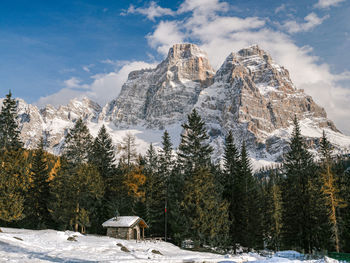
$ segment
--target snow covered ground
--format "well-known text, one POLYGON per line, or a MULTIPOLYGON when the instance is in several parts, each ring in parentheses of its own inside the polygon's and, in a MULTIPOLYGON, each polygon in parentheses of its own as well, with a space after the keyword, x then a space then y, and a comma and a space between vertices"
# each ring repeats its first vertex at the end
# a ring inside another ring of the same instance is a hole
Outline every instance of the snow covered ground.
MULTIPOLYGON (((216 254, 195 252, 183 250, 172 244, 164 242, 156 242, 146 241, 140 242, 123 240, 111 238, 105 236, 85 235, 69 231, 64 232, 53 230, 31 230, 8 228, 1 228, 0 237, 0 262, 89 262, 153 262, 189 262, 193 263, 206 262, 255 262, 263 263, 278 262, 298 263, 302 261, 297 258, 301 255, 294 251, 278 252, 273 258, 265 258, 256 254, 228 255, 220 255, 216 254), (77 241, 69 241, 68 238, 73 238, 77 241)), ((338 262, 330 259, 323 259, 325 260, 303 261, 308 263, 315 262, 338 262)))

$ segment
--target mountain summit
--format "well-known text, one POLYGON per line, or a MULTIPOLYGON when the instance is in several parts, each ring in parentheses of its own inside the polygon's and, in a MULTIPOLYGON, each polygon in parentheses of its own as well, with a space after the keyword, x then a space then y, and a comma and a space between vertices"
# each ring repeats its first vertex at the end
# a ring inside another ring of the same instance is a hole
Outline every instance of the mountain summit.
POLYGON ((67 128, 71 127, 77 118, 81 117, 86 120, 93 135, 96 135, 98 129, 102 124, 106 125, 116 144, 126 132, 133 132, 136 136, 142 153, 147 147, 147 143, 159 143, 163 130, 167 128, 177 146, 182 123, 186 121, 187 116, 195 107, 206 122, 211 143, 216 150, 214 154, 216 158, 221 157, 224 138, 228 131, 232 130, 238 145, 246 141, 251 157, 261 163, 280 161, 284 153, 288 148, 288 142, 292 129, 292 121, 295 115, 299 119, 302 132, 310 146, 317 148, 323 130, 325 130, 329 139, 339 151, 350 150, 350 137, 343 135, 327 117, 325 110, 314 102, 312 98, 294 86, 287 69, 277 64, 269 54, 256 45, 251 46, 230 54, 216 73, 211 66, 206 53, 194 44, 176 44, 170 48, 167 56, 156 68, 139 70, 131 72, 122 88, 120 95, 102 108, 96 103, 88 99, 71 101, 67 106, 61 106, 57 109, 49 105, 41 110, 20 100, 18 109, 21 121, 22 137, 26 147, 33 148, 41 135, 49 142, 49 147, 52 152, 59 154, 64 143, 64 135, 67 128))
POLYGON ((103 119, 108 121, 112 121, 118 127, 130 127, 134 125, 145 125, 149 128, 162 128, 167 125, 183 120, 193 107, 197 101, 199 93, 205 88, 211 84, 215 73, 208 60, 206 53, 200 50, 196 45, 190 44, 176 44, 169 50, 167 58, 158 65, 155 69, 151 69, 134 71, 129 74, 127 82, 123 86, 119 97, 108 104, 104 109, 105 115, 103 119))

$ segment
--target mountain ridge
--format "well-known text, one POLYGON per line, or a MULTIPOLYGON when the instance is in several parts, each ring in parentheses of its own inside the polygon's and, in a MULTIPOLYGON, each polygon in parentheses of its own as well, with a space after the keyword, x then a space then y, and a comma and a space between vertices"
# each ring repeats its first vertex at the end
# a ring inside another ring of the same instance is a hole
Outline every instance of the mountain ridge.
POLYGON ((50 152, 61 154, 66 130, 71 127, 78 118, 84 118, 94 136, 101 125, 106 124, 116 145, 128 131, 136 135, 139 145, 141 154, 150 142, 159 143, 164 128, 170 130, 174 145, 178 145, 181 131, 181 124, 186 121, 187 116, 195 107, 207 125, 210 141, 215 149, 214 158, 218 159, 222 154, 224 138, 229 129, 234 132, 236 142, 239 146, 245 139, 252 159, 259 163, 282 161, 283 153, 287 151, 293 117, 297 116, 308 142, 313 150, 317 149, 318 139, 325 130, 338 151, 348 151, 350 147, 350 138, 339 131, 332 121, 328 119, 325 110, 314 102, 311 96, 296 88, 290 78, 288 70, 277 64, 267 52, 255 45, 230 53, 220 68, 215 73, 205 52, 195 45, 187 43, 175 45, 169 49, 168 56, 155 68, 129 72, 128 80, 124 84, 119 96, 102 107, 88 98, 71 100, 66 106, 55 107, 48 105, 41 109, 26 103, 22 100, 18 99, 18 111, 20 119, 21 135, 26 147, 34 148, 40 136, 44 136, 48 143, 50 152))

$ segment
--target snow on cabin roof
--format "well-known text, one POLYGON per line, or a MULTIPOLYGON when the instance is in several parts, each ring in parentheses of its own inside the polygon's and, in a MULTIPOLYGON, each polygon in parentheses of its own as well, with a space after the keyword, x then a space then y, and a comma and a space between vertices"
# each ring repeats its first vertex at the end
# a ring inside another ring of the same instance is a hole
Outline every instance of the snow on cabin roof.
POLYGON ((137 216, 119 216, 117 217, 118 218, 114 217, 106 221, 101 225, 104 227, 131 227, 137 223, 141 220, 145 227, 148 227, 144 220, 137 216))

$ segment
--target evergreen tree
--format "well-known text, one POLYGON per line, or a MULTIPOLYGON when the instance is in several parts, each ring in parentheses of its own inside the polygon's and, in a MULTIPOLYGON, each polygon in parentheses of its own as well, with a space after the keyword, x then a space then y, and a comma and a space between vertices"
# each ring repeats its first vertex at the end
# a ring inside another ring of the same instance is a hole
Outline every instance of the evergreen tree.
POLYGON ((217 188, 214 176, 210 172, 207 168, 202 168, 193 172, 195 173, 189 179, 185 181, 184 188, 184 198, 181 204, 184 214, 186 222, 182 229, 184 236, 194 240, 197 246, 206 245, 225 245, 229 228, 228 217, 228 203, 222 200, 220 192, 217 192, 217 188))
POLYGON ((0 154, 0 200, 0 219, 7 222, 17 221, 22 219, 25 217, 24 210, 24 206, 25 196, 28 189, 28 165, 22 150, 11 150, 9 151, 5 151, 0 154))
POLYGON ((73 128, 69 129, 65 138, 65 146, 63 155, 66 160, 73 164, 79 164, 86 163, 89 159, 90 154, 92 146, 92 137, 89 132, 88 128, 80 117, 76 122, 73 128))
POLYGON ((166 129, 162 137, 162 148, 160 152, 159 161, 159 167, 158 171, 159 175, 162 179, 164 182, 164 199, 165 197, 164 204, 164 231, 165 239, 167 239, 168 231, 168 212, 169 192, 169 188, 170 178, 174 164, 173 158, 172 145, 170 137, 168 131, 167 133, 166 129))
POLYGON ((31 226, 38 229, 45 228, 50 224, 50 214, 48 208, 48 204, 50 197, 49 174, 48 163, 46 155, 44 149, 44 143, 43 138, 41 138, 38 146, 34 153, 31 168, 31 176, 32 180, 31 185, 28 192, 28 199, 27 197, 29 207, 28 212, 30 215, 31 226))
POLYGON ((265 202, 264 209, 264 238, 267 244, 267 247, 276 251, 280 250, 281 244, 282 215, 282 209, 283 205, 282 202, 281 179, 279 174, 277 170, 271 170, 268 174, 265 181, 264 186, 264 198, 265 202))
POLYGON ((51 204, 50 208, 53 212, 53 217, 60 225, 64 229, 70 227, 76 231, 78 231, 80 226, 82 231, 85 231, 85 227, 88 226, 88 217, 92 206, 96 199, 102 198, 104 191, 104 187, 103 182, 96 168, 90 164, 85 163, 72 166, 63 159, 61 168, 58 172, 53 181, 52 194, 54 198, 51 204))
POLYGON ((11 99, 13 98, 10 90, 6 97, 3 101, 3 103, 0 114, 0 151, 9 150, 16 150, 22 148, 23 144, 20 139, 20 131, 18 127, 17 118, 18 120, 17 111, 17 105, 15 99, 11 99))
POLYGON ((150 234, 158 236, 164 236, 164 215, 165 191, 166 183, 165 178, 163 178, 158 169, 159 165, 159 160, 158 155, 154 149, 153 145, 151 144, 147 152, 146 159, 145 173, 146 177, 145 189, 147 214, 146 220, 150 227, 150 234))
POLYGON ((206 131, 205 124, 200 117, 195 109, 188 116, 188 122, 182 125, 184 130, 181 136, 181 140, 180 144, 178 148, 178 161, 184 171, 188 173, 197 169, 205 167, 209 167, 211 163, 211 154, 213 150, 211 146, 207 142, 209 138, 206 131))
POLYGON ((283 205, 283 235, 284 245, 289 248, 296 249, 301 248, 307 253, 313 252, 311 251, 316 245, 315 238, 318 232, 314 230, 317 226, 313 219, 318 217, 314 214, 313 207, 312 192, 310 188, 313 184, 312 181, 313 177, 316 173, 316 168, 311 154, 309 153, 301 135, 299 124, 297 119, 295 116, 294 123, 294 128, 290 144, 290 150, 286 155, 283 163, 286 177, 283 189, 283 205))
POLYGON ((234 143, 232 132, 230 131, 225 139, 225 146, 223 159, 224 161, 224 166, 223 175, 220 181, 223 186, 223 198, 230 204, 228 209, 229 213, 230 227, 230 240, 234 245, 235 250, 236 248, 236 244, 240 242, 243 237, 243 232, 241 235, 241 225, 239 225, 239 217, 242 217, 244 212, 244 204, 242 199, 243 195, 242 191, 243 187, 242 182, 239 182, 240 177, 241 167, 240 155, 234 143))
POLYGON ((103 198, 95 201, 93 209, 91 212, 91 221, 90 225, 93 230, 99 233, 104 233, 101 223, 105 221, 114 215, 116 209, 113 204, 114 204, 113 195, 113 183, 115 183, 115 178, 114 178, 117 174, 115 163, 115 150, 113 145, 112 140, 106 129, 104 125, 100 128, 98 135, 94 140, 92 147, 92 151, 89 158, 90 159, 90 163, 94 165, 97 169, 102 178, 103 182, 105 186, 105 192, 103 198))
POLYGON ((262 198, 261 193, 256 179, 253 175, 250 161, 245 144, 243 141, 241 152, 241 165, 240 176, 244 182, 244 201, 246 213, 242 215, 244 220, 243 222, 242 229, 245 236, 243 244, 249 248, 247 249, 256 248, 262 248, 262 221, 261 204, 262 198))

